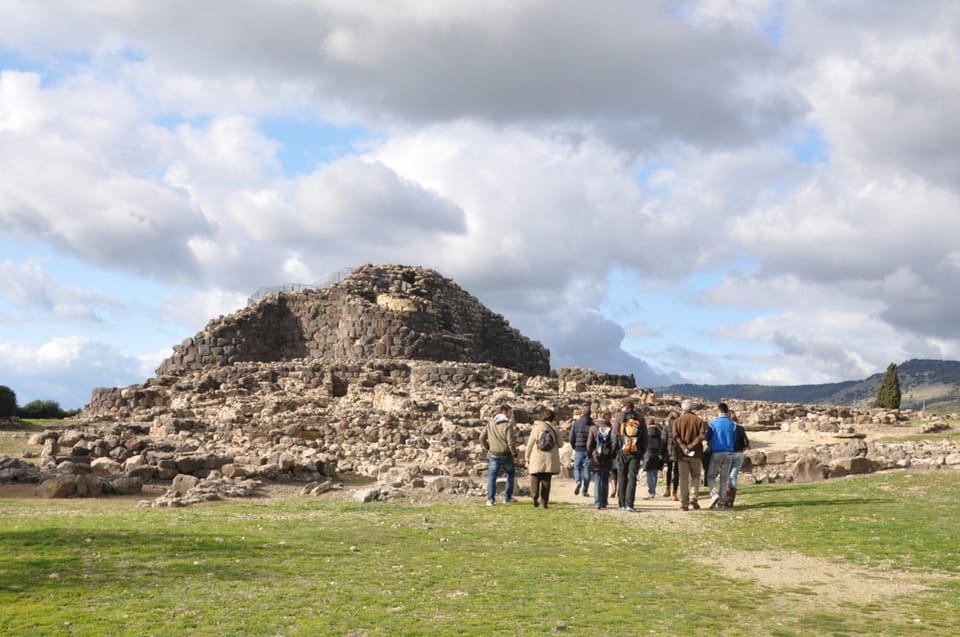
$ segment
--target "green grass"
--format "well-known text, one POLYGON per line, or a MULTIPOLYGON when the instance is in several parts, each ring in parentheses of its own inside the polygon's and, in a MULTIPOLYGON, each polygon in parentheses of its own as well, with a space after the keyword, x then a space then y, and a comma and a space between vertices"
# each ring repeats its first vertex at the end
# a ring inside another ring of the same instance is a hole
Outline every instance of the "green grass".
POLYGON ((43 431, 45 427, 29 423, 24 423, 24 426, 19 426, 15 429, 8 429, 0 428, 0 454, 9 455, 15 457, 20 457, 24 450, 28 447, 27 440, 31 434, 43 431))
POLYGON ((481 499, 429 504, 402 501, 362 505, 344 501, 306 499, 222 504, 181 509, 135 509, 131 500, 0 500, 0 635, 266 635, 590 635, 950 635, 960 633, 960 517, 955 494, 956 473, 900 473, 814 484, 743 488, 735 512, 596 512, 583 505, 555 504, 548 512, 524 504, 486 508, 481 499), (862 601, 854 594, 829 586, 851 572, 878 586, 898 577, 914 586, 862 601), (790 556, 805 556, 824 568, 822 573, 799 573, 778 585, 757 577, 790 556), (722 565, 729 555, 742 556, 738 571, 722 565))

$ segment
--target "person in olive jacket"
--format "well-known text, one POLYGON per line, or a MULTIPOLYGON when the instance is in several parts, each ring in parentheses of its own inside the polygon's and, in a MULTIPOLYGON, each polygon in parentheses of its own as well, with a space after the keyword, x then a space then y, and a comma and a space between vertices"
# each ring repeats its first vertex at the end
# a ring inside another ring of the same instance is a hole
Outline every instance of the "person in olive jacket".
POLYGON ((550 408, 544 408, 540 412, 527 441, 525 456, 527 467, 530 474, 531 486, 531 492, 534 506, 539 507, 541 500, 544 508, 548 508, 552 476, 560 472, 560 458, 559 451, 561 438, 559 429, 555 422, 555 413, 550 408), (537 443, 545 432, 551 433, 553 437, 553 446, 548 450, 541 449, 537 443))

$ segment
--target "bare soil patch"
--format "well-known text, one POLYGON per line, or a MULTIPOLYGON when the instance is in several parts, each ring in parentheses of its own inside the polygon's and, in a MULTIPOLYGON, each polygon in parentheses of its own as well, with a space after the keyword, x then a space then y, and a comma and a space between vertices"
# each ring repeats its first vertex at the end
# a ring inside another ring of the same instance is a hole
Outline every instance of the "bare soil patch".
POLYGON ((722 554, 706 554, 698 559, 703 565, 720 569, 725 577, 734 582, 750 580, 783 594, 783 601, 793 607, 799 604, 808 609, 832 610, 847 604, 865 605, 892 597, 920 592, 945 579, 953 579, 949 575, 937 573, 912 573, 887 569, 879 570, 786 552, 725 550, 722 554))

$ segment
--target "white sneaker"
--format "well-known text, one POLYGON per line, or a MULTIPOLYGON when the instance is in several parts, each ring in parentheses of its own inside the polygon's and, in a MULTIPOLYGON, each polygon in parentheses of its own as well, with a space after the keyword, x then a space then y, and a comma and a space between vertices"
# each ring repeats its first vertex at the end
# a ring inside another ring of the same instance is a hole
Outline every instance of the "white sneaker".
POLYGON ((716 508, 720 498, 718 493, 716 493, 711 495, 708 508, 712 510, 716 508))
POLYGON ((491 507, 489 506, 494 506, 494 501, 490 500, 489 499, 486 503, 486 506, 491 507))

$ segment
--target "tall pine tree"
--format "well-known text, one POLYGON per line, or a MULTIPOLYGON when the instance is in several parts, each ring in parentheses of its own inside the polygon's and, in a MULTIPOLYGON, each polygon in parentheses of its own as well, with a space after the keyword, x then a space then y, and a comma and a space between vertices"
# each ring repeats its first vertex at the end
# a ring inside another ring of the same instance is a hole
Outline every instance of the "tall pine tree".
POLYGON ((899 409, 901 401, 901 393, 897 367, 894 363, 890 363, 887 368, 877 393, 875 406, 879 408, 895 409, 899 409))

